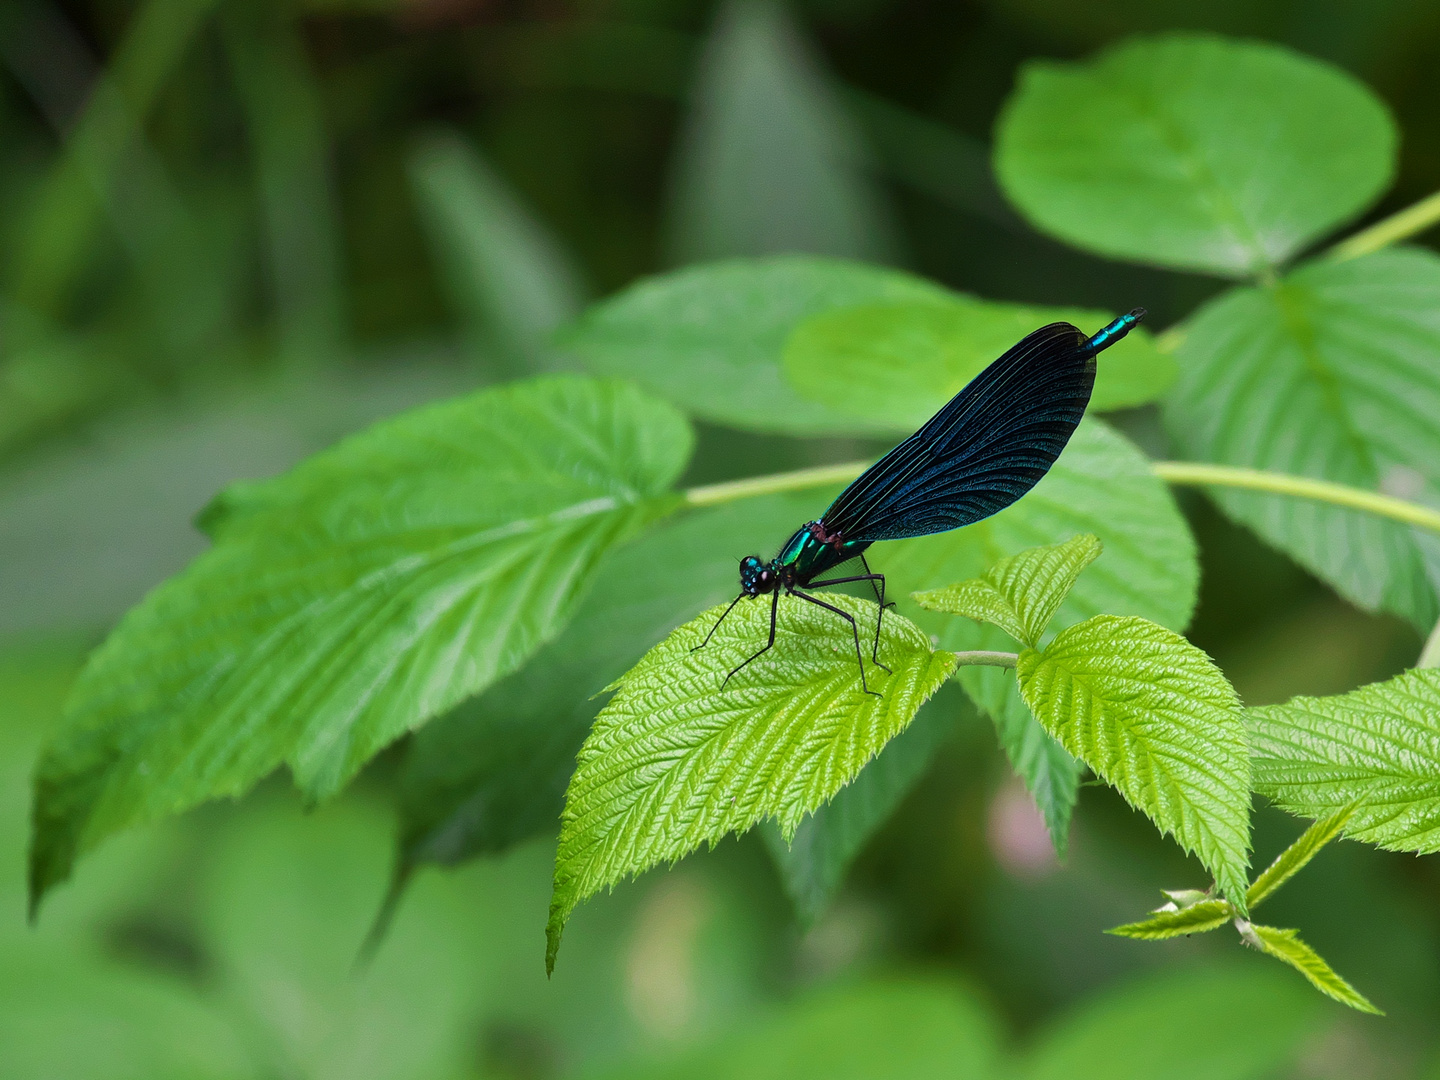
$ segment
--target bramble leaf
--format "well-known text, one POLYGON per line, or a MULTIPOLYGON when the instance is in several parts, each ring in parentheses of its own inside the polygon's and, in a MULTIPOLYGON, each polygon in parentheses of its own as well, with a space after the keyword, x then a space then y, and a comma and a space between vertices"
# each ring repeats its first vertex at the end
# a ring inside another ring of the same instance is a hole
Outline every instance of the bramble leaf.
POLYGON ((1328 818, 1353 804, 1353 812, 1343 826, 1346 836, 1388 849, 1421 853, 1440 852, 1440 669, 1415 669, 1394 678, 1334 697, 1297 697, 1285 704, 1247 710, 1253 748, 1256 790, 1290 813, 1317 819, 1328 818))
POLYGON ((998 121, 995 169, 1003 191, 1040 231, 1108 257, 1243 278, 1280 264, 1369 205, 1387 187, 1394 170, 1397 132, 1385 106, 1373 92, 1338 68, 1277 46, 1190 33, 1128 39, 1082 63, 1031 62, 998 121))
POLYGON ((1255 924, 1244 924, 1241 929, 1242 937, 1255 948, 1288 964, 1303 974, 1309 982, 1325 995, 1358 1011, 1379 1015, 1385 1014, 1336 972, 1308 945, 1300 939, 1296 930, 1277 928, 1255 924))
POLYGON ((825 912, 842 884, 847 870, 877 829, 884 824, 931 763, 938 749, 954 730, 954 716, 942 711, 940 700, 931 703, 862 770, 854 780, 802 821, 788 843, 778 828, 767 822, 762 834, 779 871, 783 887, 793 903, 801 925, 810 926, 825 912))
POLYGON ((915 593, 912 598, 923 607, 997 625, 1021 643, 1034 648, 1083 570, 1101 554, 1101 542, 1092 534, 1080 534, 1060 544, 1028 549, 998 562, 982 576, 939 589, 915 593))
MULTIPOLYGON (((1231 290, 1194 315, 1179 351, 1182 374, 1166 405, 1165 422, 1177 444, 1192 459, 1305 475, 1425 501, 1440 498, 1440 257, 1418 249, 1395 249, 1343 262, 1306 265, 1271 288, 1231 290)), ((1225 513, 1248 526, 1364 609, 1395 612, 1428 633, 1440 613, 1418 531, 1387 519, 1310 500, 1216 488, 1210 493, 1225 513)))
POLYGON ((1352 805, 1314 823, 1258 876, 1247 891, 1247 905, 1252 910, 1303 868, 1324 846, 1341 833, 1356 808, 1352 805))
POLYGON ((312 800, 333 794, 384 745, 511 671, 566 623, 603 553, 675 505, 665 490, 683 468, 692 443, 688 424, 668 406, 624 385, 557 377, 510 385, 408 413, 341 442, 280 478, 229 491, 212 517, 217 545, 129 613, 78 678, 64 721, 37 767, 31 875, 33 899, 67 875, 76 855, 118 829, 242 791, 284 762, 312 800))
POLYGON ((1211 660, 1177 633, 1141 618, 1101 615, 1061 631, 1045 650, 1023 650, 1016 669, 1022 696, 1042 725, 1065 747, 1210 869, 1225 897, 1243 913, 1249 845, 1250 760, 1240 708, 1234 690, 1211 660))
POLYGON ((1142 940, 1160 940, 1210 931, 1224 925, 1234 917, 1234 912, 1228 902, 1218 899, 1204 899, 1188 905, 1178 907, 1172 903, 1154 911, 1149 918, 1107 930, 1108 934, 1142 940))
MULTIPOLYGON (((1104 544, 1105 556, 1083 573, 1060 607, 1053 624, 1062 628, 1103 612, 1138 615, 1180 631, 1188 624, 1195 602, 1199 571, 1194 541, 1169 489, 1152 473, 1147 457, 1103 421, 1084 420, 1051 470, 1029 494, 995 516, 948 534, 876 545, 870 565, 888 574, 890 594, 899 599, 900 609, 952 651, 1014 648, 996 628, 923 610, 908 599, 910 593, 981 575, 998 559, 1040 545, 1060 543, 1082 532, 1096 535, 1104 544)), ((1021 699, 1012 673, 997 668, 964 666, 955 675, 968 694, 995 722, 1002 746, 1043 813, 1058 850, 1062 851, 1078 784, 1079 765, 1036 721, 1021 699)))
MULTIPOLYGON (((814 315, 798 324, 784 348, 785 377, 802 396, 851 417, 869 430, 907 434, 917 429, 982 370, 1030 332, 1054 321, 1068 321, 1092 333, 1110 321, 1111 316, 1094 310, 998 303, 960 294, 945 297, 860 304, 814 315)), ((1158 399, 1172 384, 1178 371, 1173 357, 1158 351, 1145 328, 1138 328, 1100 356, 1091 408, 1102 411, 1140 405, 1158 399)))
MULTIPOLYGON (((552 968, 564 925, 574 907, 597 890, 774 817, 788 841, 806 815, 833 797, 891 739, 907 727, 918 709, 953 671, 954 654, 933 650, 927 637, 909 621, 893 613, 884 618, 879 653, 892 675, 866 661, 865 679, 880 696, 864 693, 851 623, 797 597, 781 597, 775 646, 737 670, 768 638, 771 607, 764 597, 737 605, 703 649, 697 649, 726 608, 714 608, 674 631, 619 680, 585 743, 566 795, 548 933, 548 963, 552 968)), ((840 594, 827 594, 827 601, 849 613, 860 626, 873 626, 877 605, 840 594)))
POLYGON ((825 503, 825 493, 802 492, 745 500, 677 515, 606 555, 595 572, 595 584, 564 631, 532 657, 522 669, 414 734, 400 776, 401 866, 408 868, 423 862, 453 863, 481 854, 496 853, 532 835, 557 832, 565 788, 574 769, 576 755, 599 709, 594 697, 682 621, 738 592, 736 552, 768 551, 825 503))
POLYGON ((836 259, 792 255, 722 261, 648 278, 595 305, 559 337, 559 344, 597 373, 632 379, 701 418, 743 429, 803 434, 848 433, 867 429, 853 418, 801 397, 782 376, 781 357, 791 330, 810 315, 856 304, 946 298, 949 291, 926 280, 900 272, 836 259))

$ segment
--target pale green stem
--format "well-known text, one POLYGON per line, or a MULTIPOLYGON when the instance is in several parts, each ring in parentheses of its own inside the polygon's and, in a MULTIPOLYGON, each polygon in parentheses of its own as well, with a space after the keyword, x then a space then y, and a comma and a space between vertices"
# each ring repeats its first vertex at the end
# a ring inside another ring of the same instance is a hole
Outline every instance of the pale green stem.
POLYGON ((1004 651, 972 650, 955 653, 957 666, 994 666, 1004 668, 1016 668, 1018 661, 1018 654, 1004 651))
POLYGON ((1330 261, 1342 261, 1366 255, 1411 237, 1430 228, 1440 222, 1440 191, 1341 241, 1330 248, 1324 257, 1330 261))
POLYGON ((854 479, 869 465, 869 461, 855 461, 737 480, 692 488, 684 492, 685 501, 691 506, 708 506, 746 498, 844 483, 854 479))
MULTIPOLYGON (((1156 476, 1171 484, 1237 488, 1310 499, 1363 511, 1440 533, 1440 511, 1391 496, 1323 480, 1247 468, 1191 462, 1156 461, 1150 464, 1156 476)), ((694 506, 707 506, 763 495, 834 485, 854 480, 870 462, 854 461, 691 488, 683 494, 687 504, 694 506)))
POLYGON ((1380 493, 1322 480, 1247 468, 1200 463, 1152 461, 1152 469, 1157 476, 1171 484, 1228 487, 1294 496, 1359 510, 1440 533, 1440 511, 1380 493))

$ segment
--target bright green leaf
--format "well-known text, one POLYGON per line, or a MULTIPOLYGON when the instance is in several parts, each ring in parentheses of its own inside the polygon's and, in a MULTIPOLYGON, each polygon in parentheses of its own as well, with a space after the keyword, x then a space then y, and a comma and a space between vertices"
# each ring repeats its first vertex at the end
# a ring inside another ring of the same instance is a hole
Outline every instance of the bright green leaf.
POLYGON ((1255 924, 1246 924, 1242 929, 1242 936, 1256 948, 1292 966, 1302 973, 1310 983, 1327 996, 1358 1011, 1380 1015, 1384 1013, 1330 967, 1314 950, 1300 939, 1296 930, 1277 928, 1255 924))
MULTIPOLYGON (((785 376, 802 396, 849 416, 873 430, 908 434, 919 427, 987 366, 1031 331, 1054 321, 1068 321, 1092 333, 1110 321, 1111 316, 1093 310, 1006 304, 957 295, 951 297, 868 303, 816 314, 798 325, 784 349, 785 376)), ((1158 399, 1176 378, 1175 358, 1157 351, 1148 332, 1139 328, 1101 355, 1091 406, 1100 411, 1139 405, 1158 399)))
MULTIPOLYGON (((1166 424, 1187 457, 1310 476, 1421 499, 1440 497, 1440 256, 1416 249, 1396 249, 1344 262, 1307 265, 1272 288, 1232 290, 1195 315, 1179 352, 1183 376, 1167 402, 1166 424)), ((1375 516, 1304 499, 1215 488, 1211 493, 1223 510, 1287 553, 1361 607, 1393 611, 1428 632, 1440 611, 1413 529, 1375 516)))
POLYGON ((1101 554, 1101 543, 1093 534, 1080 534, 1060 544, 1028 549, 999 561, 982 576, 939 589, 916 593, 913 599, 923 607, 995 624, 1025 645, 1036 648, 1049 623, 1083 571, 1101 554))
POLYGON ((581 276, 568 252, 470 145, 452 133, 435 133, 421 140, 410 155, 409 168, 420 211, 452 305, 464 317, 473 347, 500 372, 520 373, 548 365, 551 338, 555 330, 577 316, 585 296, 581 276))
MULTIPOLYGON (((1096 535, 1104 544, 1105 556, 1083 573, 1061 606, 1054 623, 1061 628, 1101 613, 1135 614, 1180 631, 1188 624, 1195 602, 1199 573, 1195 543, 1169 489, 1152 474, 1147 457, 1103 422, 1084 420, 1054 466, 1033 490, 1001 513, 971 526, 942 535, 877 545, 869 554, 872 566, 888 574, 890 594, 900 599, 900 609, 952 651, 1014 648, 1001 630, 924 610, 907 599, 912 591, 934 588, 984 573, 996 560, 1039 545, 1060 543, 1082 532, 1096 535)), ((1021 699, 1012 673, 994 668, 965 666, 955 676, 973 700, 993 718, 1010 761, 1035 798, 1061 851, 1078 787, 1078 764, 1038 725, 1021 699)))
POLYGON ((939 698, 925 707, 908 727, 888 743, 870 764, 831 800, 802 821, 788 843, 778 827, 766 825, 762 834, 802 925, 811 925, 825 912, 841 886, 851 863, 925 772, 941 745, 953 733, 955 720, 939 698))
POLYGON ((558 829, 565 787, 574 769, 575 758, 599 708, 593 698, 679 623, 739 591, 736 552, 770 551, 801 521, 816 516, 826 497, 808 492, 746 500, 689 513, 664 523, 605 556, 595 574, 595 585, 564 632, 533 656, 520 671, 415 733, 401 776, 401 865, 409 868, 421 862, 453 863, 480 854, 496 853, 529 836, 558 829))
POLYGON ((1256 878, 1247 891, 1247 905, 1252 910, 1303 868, 1324 846, 1341 833, 1354 811, 1354 806, 1348 806, 1312 825, 1256 878))
POLYGON ((1185 965, 1085 996, 1066 1016, 1048 1026, 1011 1075, 1020 1080, 1252 1080, 1281 1075, 1313 1037, 1319 1022, 1320 1002, 1294 980, 1265 965, 1234 965, 1213 967, 1185 965))
POLYGON ((793 251, 887 262, 896 250, 889 216, 857 132, 796 23, 780 4, 763 0, 731 0, 720 7, 690 95, 692 105, 672 171, 668 228, 670 254, 679 263, 793 251))
POLYGON ((1046 649, 1022 651, 1016 671, 1022 695, 1041 724, 1063 745, 1204 864, 1230 902, 1243 906, 1249 846, 1250 758, 1238 699, 1225 677, 1203 652, 1172 631, 1141 618, 1101 615, 1061 631, 1046 649))
POLYGON ((328 796, 393 739, 508 673, 564 626, 604 552, 674 505, 664 491, 684 466, 692 440, 686 421, 667 406, 623 385, 553 378, 504 387, 410 413, 352 437, 274 481, 243 486, 223 501, 217 545, 128 614, 78 679, 64 722, 37 768, 32 895, 65 878, 76 855, 118 829, 185 809, 209 798, 240 793, 283 762, 312 799, 328 796))
POLYGON ((949 292, 918 277, 863 264, 805 256, 777 256, 760 259, 733 260, 676 271, 640 282, 590 308, 576 324, 562 334, 559 343, 597 373, 633 379, 696 416, 738 428, 805 434, 851 432, 870 429, 849 416, 804 399, 783 379, 781 356, 791 331, 806 318, 817 313, 864 303, 945 299, 949 292))
MULTIPOLYGON (((771 606, 763 597, 739 604, 716 630, 707 647, 694 652, 726 608, 714 608, 674 631, 620 680, 585 743, 566 795, 549 928, 549 961, 552 965, 564 924, 576 904, 597 891, 767 818, 776 818, 788 840, 806 815, 833 797, 892 738, 905 728, 954 667, 954 655, 933 650, 927 637, 908 620, 893 614, 884 619, 878 654, 892 675, 866 662, 865 678, 880 696, 863 692, 852 626, 836 614, 787 595, 779 605, 779 630, 774 647, 732 675, 728 675, 767 642, 771 606)), ((878 611, 875 603, 833 593, 826 598, 869 630, 878 611)))
POLYGON ((1234 917, 1234 911, 1225 900, 1209 899, 1178 908, 1173 903, 1157 910, 1147 919, 1113 928, 1105 932, 1113 935, 1142 940, 1160 940, 1210 931, 1224 925, 1234 917))
POLYGON ((996 171, 1007 197, 1042 231, 1101 255, 1163 266, 1207 271, 1230 277, 1248 276, 1284 262, 1330 230, 1357 215, 1385 190, 1393 173, 1397 134, 1386 107, 1372 91, 1335 67, 1274 45, 1181 33, 1127 40, 1082 63, 1031 62, 1023 71, 1019 88, 1002 113, 997 130, 996 171))
POLYGON ((1354 810, 1344 828, 1347 836, 1389 849, 1425 853, 1440 851, 1440 669, 1419 669, 1342 695, 1321 698, 1297 697, 1285 704, 1248 710, 1253 748, 1256 790, 1289 812, 1315 819, 1329 818, 1354 803, 1354 810))

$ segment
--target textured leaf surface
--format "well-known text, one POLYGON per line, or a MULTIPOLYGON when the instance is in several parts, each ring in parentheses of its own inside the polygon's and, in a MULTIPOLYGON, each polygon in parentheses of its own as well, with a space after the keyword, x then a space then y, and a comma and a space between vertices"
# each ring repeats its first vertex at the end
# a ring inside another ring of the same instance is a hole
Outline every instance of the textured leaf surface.
MULTIPOLYGON (((1100 538, 1106 554, 1080 577, 1055 616, 1055 626, 1064 627, 1104 612, 1141 616, 1180 631, 1188 624, 1194 607, 1199 573, 1194 540, 1168 488, 1151 473, 1147 457, 1105 423, 1084 420, 1053 468, 1030 493, 997 515, 949 534, 878 545, 870 551, 872 566, 889 574, 889 592, 900 601, 900 610, 937 637, 946 650, 1013 649, 1013 643, 998 629, 921 609, 907 598, 912 591, 935 588, 982 574, 999 559, 1036 546, 1060 543, 1082 532, 1100 538)), ((1042 810, 1058 846, 1062 845, 1078 785, 1078 765, 1039 725, 1021 699, 1012 673, 998 669, 966 666, 956 676, 971 698, 995 720, 1003 747, 1042 810)))
POLYGON ((811 925, 825 912, 842 884, 847 870, 879 827, 884 824, 927 769, 941 745, 954 731, 955 719, 938 698, 920 712, 910 726, 885 745, 884 749, 854 780, 802 821, 788 843, 778 826, 766 825, 763 836, 802 925, 811 925))
POLYGON ((38 765, 32 879, 35 895, 65 876, 76 853, 119 828, 242 791, 284 761, 312 799, 330 795, 391 740, 509 672, 564 625, 603 553, 674 504, 663 493, 687 459, 692 436, 682 416, 631 388, 579 379, 550 379, 500 388, 407 414, 349 439, 274 481, 232 489, 210 516, 218 544, 130 613, 91 660, 75 686, 64 723, 38 765))
MULTIPOLYGON (((1206 306, 1194 317, 1179 353, 1183 375, 1167 402, 1166 425, 1190 458, 1311 476, 1430 502, 1440 497, 1440 274, 1440 257, 1417 249, 1399 249, 1344 262, 1308 265, 1270 289, 1236 289, 1206 306)), ((1307 500, 1218 489, 1211 492, 1223 510, 1287 553, 1360 606, 1394 612, 1428 632, 1440 612, 1413 529, 1372 515, 1307 500)))
MULTIPOLYGON (((934 651, 926 635, 897 614, 885 618, 879 657, 894 673, 867 665, 866 677, 881 696, 863 692, 851 625, 834 614, 794 597, 782 597, 776 645, 726 681, 728 674, 767 641, 771 605, 762 598, 738 604, 702 650, 694 651, 725 609, 720 605, 674 631, 616 684, 616 693, 602 711, 583 747, 566 795, 549 928, 551 964, 566 920, 577 903, 608 885, 774 817, 788 840, 806 815, 833 797, 887 742, 905 728, 954 667, 952 654, 934 651)), ((876 604, 831 593, 826 599, 850 613, 861 626, 874 626, 876 604)))
POLYGON ((1355 810, 1350 806, 1313 824, 1254 880, 1247 892, 1247 904, 1251 910, 1275 892, 1314 858, 1322 848, 1341 833, 1355 810))
POLYGON ((1338 697, 1298 697, 1285 704, 1247 711, 1255 753, 1255 788, 1282 808, 1304 817, 1324 819, 1354 803, 1354 812, 1344 827, 1345 835, 1390 849, 1426 853, 1440 851, 1440 669, 1419 669, 1338 697))
POLYGON ((494 853, 539 832, 557 833, 565 787, 574 769, 576 755, 600 707, 593 698, 679 623, 738 592, 736 552, 771 551, 800 522, 816 516, 825 503, 824 493, 807 492, 740 501, 695 512, 666 522, 605 556, 595 574, 595 584, 564 631, 513 675, 415 733, 401 777, 401 865, 428 861, 452 863, 483 853, 494 853))
POLYGON ((1383 1015, 1368 999, 1331 968, 1311 947, 1300 939, 1296 930, 1250 924, 1247 934, 1262 951, 1296 968, 1323 994, 1358 1011, 1383 1015))
POLYGON ((998 562, 982 576, 939 589, 916 593, 912 599, 924 607, 994 624, 1027 646, 1034 648, 1083 570, 1101 554, 1101 542, 1092 534, 1080 534, 1063 543, 1028 549, 998 562))
POLYGON ((1224 925, 1233 918, 1234 911, 1225 900, 1210 899, 1176 909, 1174 905, 1156 910, 1149 918, 1107 930, 1109 934, 1142 940, 1160 940, 1210 931, 1224 925))
MULTIPOLYGON (((861 304, 811 316, 798 325, 784 348, 785 377, 802 396, 847 415, 877 431, 908 434, 917 429, 982 370, 1030 332, 1048 323, 1064 321, 1094 333, 1114 317, 1094 310, 1007 304, 956 295, 944 298, 861 304)), ((1160 397, 1174 380, 1177 370, 1174 357, 1158 352, 1148 332, 1139 327, 1101 355, 1090 407, 1101 411, 1144 404, 1160 397)))
POLYGON ((813 52, 782 5, 761 0, 732 0, 719 6, 715 24, 698 66, 697 80, 689 95, 692 107, 680 139, 669 195, 669 249, 674 262, 694 262, 730 257, 796 252, 886 261, 895 253, 890 218, 857 131, 813 52))
POLYGON ((868 430, 865 424, 800 396, 782 376, 781 360, 787 337, 800 322, 817 313, 863 303, 945 298, 949 292, 918 277, 862 264, 807 256, 776 256, 768 258, 733 260, 681 270, 644 280, 594 306, 561 337, 561 344, 595 372, 633 379, 699 417, 740 428, 779 432, 816 433, 868 430))
POLYGON ((1364 208, 1386 188, 1393 172, 1397 134, 1386 108, 1368 88, 1332 66, 1272 45, 1187 34, 1128 40, 1080 64, 1037 62, 1028 65, 998 124, 996 171, 1004 192, 1039 229, 1070 243, 1111 257, 1239 277, 1281 263, 1364 208))
POLYGON ((1249 850, 1250 758, 1240 708, 1233 689, 1207 656, 1173 631, 1136 617, 1100 615, 1062 631, 1043 652, 1029 649, 1021 653, 1017 669, 1021 693, 1038 720, 1072 753, 1205 864, 1230 902, 1243 906, 1249 850))

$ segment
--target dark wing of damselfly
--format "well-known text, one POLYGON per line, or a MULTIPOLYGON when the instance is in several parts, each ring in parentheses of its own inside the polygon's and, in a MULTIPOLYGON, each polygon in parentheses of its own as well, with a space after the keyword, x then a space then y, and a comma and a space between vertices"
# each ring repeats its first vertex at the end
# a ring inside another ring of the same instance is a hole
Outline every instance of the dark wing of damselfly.
POLYGON ((1008 506, 1032 488, 1054 463, 1081 419, 1092 392, 1097 364, 1090 338, 1074 326, 1061 321, 1033 331, 980 373, 926 424, 856 479, 823 514, 824 523, 850 540, 875 541, 942 533, 982 519, 1008 506))

